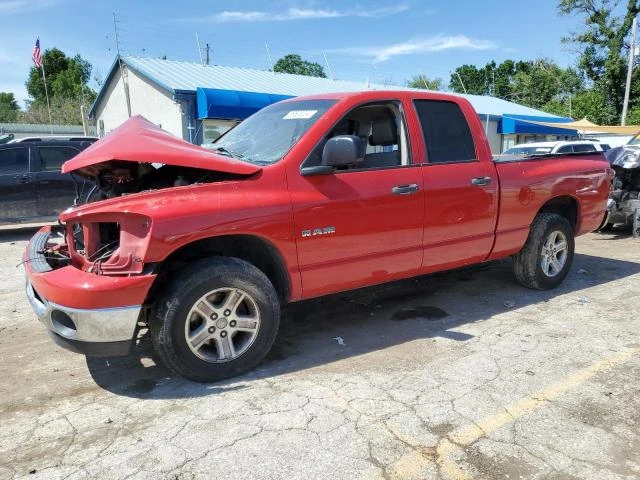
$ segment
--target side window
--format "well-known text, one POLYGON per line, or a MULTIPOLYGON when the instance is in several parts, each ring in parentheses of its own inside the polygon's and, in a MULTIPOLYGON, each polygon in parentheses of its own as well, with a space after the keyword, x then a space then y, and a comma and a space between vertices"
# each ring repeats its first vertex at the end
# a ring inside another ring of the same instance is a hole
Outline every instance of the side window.
POLYGON ((79 153, 79 150, 73 147, 65 146, 40 146, 39 150, 43 171, 59 171, 63 163, 70 159, 79 153))
POLYGON ((469 126, 460 107, 455 102, 435 100, 415 100, 414 102, 421 125, 428 156, 429 163, 444 163, 476 160, 475 147, 469 126))
POLYGON ((305 162, 304 166, 313 166, 321 164, 323 148, 327 140, 338 135, 352 135, 357 136, 361 139, 364 150, 364 159, 362 163, 355 164, 345 170, 355 170, 397 167, 409 164, 409 153, 406 130, 398 102, 377 102, 358 107, 348 113, 333 127, 309 156, 305 162))
POLYGON ((574 147, 570 145, 566 145, 559 148, 556 153, 560 154, 565 153, 570 153, 574 152, 574 147))
POLYGON ((24 173, 29 172, 29 147, 17 147, 0 150, 0 174, 24 173))
POLYGON ((573 151, 576 152, 595 152, 596 148, 594 144, 581 144, 577 145, 573 145, 573 151))

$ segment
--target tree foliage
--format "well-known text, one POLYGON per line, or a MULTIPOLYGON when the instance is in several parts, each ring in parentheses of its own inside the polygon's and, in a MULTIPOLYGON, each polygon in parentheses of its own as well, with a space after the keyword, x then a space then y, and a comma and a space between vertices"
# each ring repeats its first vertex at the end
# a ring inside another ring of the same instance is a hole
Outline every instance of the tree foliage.
MULTIPOLYGON (((560 0, 558 8, 561 15, 575 15, 582 18, 585 26, 584 30, 562 39, 577 46, 580 50, 578 65, 590 83, 590 88, 594 93, 584 96, 590 98, 590 104, 602 107, 593 114, 592 121, 612 124, 620 121, 625 90, 627 65, 630 43, 628 37, 634 17, 640 13, 640 2, 636 0, 628 0, 620 16, 618 6, 620 0, 560 0), (596 102, 595 94, 599 97, 596 102)), ((640 75, 636 70, 633 80, 634 85, 631 109, 640 107, 638 96, 640 92, 640 75)))
POLYGON ((443 90, 443 79, 439 78, 430 79, 421 74, 415 76, 407 82, 407 86, 411 88, 424 89, 434 91, 439 91, 443 90))
MULTIPOLYGON (((96 92, 87 86, 90 78, 92 68, 91 64, 79 55, 72 57, 67 57, 65 53, 55 47, 44 52, 43 61, 46 78, 46 85, 49 95, 54 123, 62 123, 81 124, 80 105, 90 106, 96 98, 96 92)), ((26 83, 27 91, 31 98, 28 102, 27 112, 23 115, 25 121, 30 119, 36 123, 48 123, 48 112, 46 112, 46 98, 45 85, 41 69, 34 66, 30 70, 28 79, 26 83), (37 120, 43 117, 43 111, 46 115, 45 120, 38 122, 37 120)))
POLYGON ((563 68, 548 59, 538 59, 529 61, 520 61, 506 60, 499 64, 492 61, 481 67, 466 65, 459 67, 452 73, 448 87, 455 92, 482 95, 489 95, 535 108, 565 115, 569 114, 570 97, 575 95, 583 89, 583 80, 578 72, 571 68, 563 68))
POLYGON ((0 92, 0 122, 6 123, 9 122, 15 122, 17 119, 19 108, 18 104, 13 93, 9 92, 0 92))
POLYGON ((274 72, 295 74, 309 76, 326 78, 326 75, 321 65, 315 62, 303 60, 301 56, 296 54, 288 54, 277 61, 273 68, 274 72))

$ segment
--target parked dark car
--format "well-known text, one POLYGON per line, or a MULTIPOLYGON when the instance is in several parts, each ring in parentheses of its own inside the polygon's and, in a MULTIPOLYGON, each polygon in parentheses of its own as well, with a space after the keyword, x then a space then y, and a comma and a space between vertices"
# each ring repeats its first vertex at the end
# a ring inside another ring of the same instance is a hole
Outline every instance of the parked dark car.
POLYGON ((95 139, 83 139, 81 140, 50 140, 28 141, 0 145, 0 225, 19 223, 52 221, 56 220, 60 212, 73 204, 77 196, 81 202, 94 185, 88 180, 68 174, 62 174, 60 170, 63 163, 76 155, 93 143, 95 139))

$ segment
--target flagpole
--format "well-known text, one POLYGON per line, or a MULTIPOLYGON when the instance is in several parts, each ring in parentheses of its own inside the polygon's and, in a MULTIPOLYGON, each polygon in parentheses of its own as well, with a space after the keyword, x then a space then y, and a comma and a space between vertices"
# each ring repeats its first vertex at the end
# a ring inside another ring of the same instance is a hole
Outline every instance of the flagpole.
POLYGON ((44 65, 44 61, 41 66, 44 84, 48 112, 50 123, 49 123, 51 135, 53 135, 53 130, 52 125, 53 125, 49 98, 47 85, 46 80, 44 65))

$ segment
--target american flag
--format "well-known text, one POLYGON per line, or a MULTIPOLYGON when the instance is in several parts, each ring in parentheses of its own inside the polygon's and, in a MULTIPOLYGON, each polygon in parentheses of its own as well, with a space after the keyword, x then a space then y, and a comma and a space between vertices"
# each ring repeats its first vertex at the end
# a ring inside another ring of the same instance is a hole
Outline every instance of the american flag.
POLYGON ((32 59, 36 68, 38 68, 42 67, 43 63, 43 58, 41 52, 39 38, 37 38, 33 51, 32 55, 32 59))

